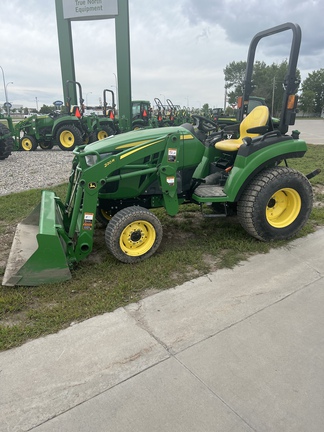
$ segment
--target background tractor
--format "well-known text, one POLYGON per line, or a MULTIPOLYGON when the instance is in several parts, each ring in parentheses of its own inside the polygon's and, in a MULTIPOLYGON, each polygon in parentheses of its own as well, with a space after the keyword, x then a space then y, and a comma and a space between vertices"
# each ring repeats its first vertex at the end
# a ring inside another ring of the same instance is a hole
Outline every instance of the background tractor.
POLYGON ((102 139, 115 134, 120 133, 118 124, 118 120, 116 116, 116 111, 115 96, 113 91, 109 89, 103 89, 103 115, 99 117, 99 131, 95 137, 97 139, 91 140, 91 142, 102 139), (108 104, 107 99, 107 94, 110 93, 111 97, 111 105, 108 104))
POLYGON ((0 160, 3 160, 10 156, 12 151, 14 148, 14 141, 12 137, 9 129, 4 124, 0 122, 0 160))
POLYGON ((76 147, 84 144, 102 139, 115 133, 115 127, 114 120, 109 117, 105 118, 99 118, 95 113, 88 116, 84 116, 84 107, 82 95, 82 89, 80 83, 71 81, 66 81, 68 98, 66 106, 66 112, 54 112, 48 115, 40 116, 35 114, 13 125, 12 117, 1 117, 7 122, 8 128, 13 139, 13 150, 35 151, 38 146, 45 150, 51 149, 55 144, 62 150, 67 151, 71 151, 76 147), (71 106, 71 100, 69 96, 69 86, 76 85, 79 90, 79 96, 80 106, 71 106))
POLYGON ((274 128, 267 106, 258 106, 241 121, 238 137, 227 139, 227 135, 208 119, 201 116, 193 115, 197 126, 187 123, 179 126, 147 129, 121 134, 75 149, 67 195, 64 202, 51 191, 43 191, 40 205, 23 221, 18 225, 3 280, 3 285, 35 285, 71 279, 70 267, 87 257, 92 251, 97 212, 106 216, 105 242, 109 251, 116 259, 129 264, 137 263, 152 256, 158 249, 163 237, 162 224, 152 210, 161 207, 172 217, 178 213, 180 206, 195 203, 206 217, 217 217, 235 214, 244 229, 252 236, 261 241, 288 239, 295 235, 306 223, 312 209, 312 188, 308 179, 317 174, 318 169, 306 176, 288 166, 289 158, 302 158, 307 150, 306 142, 299 139, 299 132, 288 133, 289 126, 294 125, 296 112, 298 83, 296 79, 296 68, 302 32, 297 24, 286 23, 259 33, 252 39, 249 50, 244 88, 244 101, 248 101, 251 93, 251 81, 256 47, 261 38, 291 29, 293 35, 279 127, 274 128))
POLYGON ((151 105, 149 101, 141 100, 135 100, 131 102, 132 114, 132 130, 135 130, 143 128, 150 127, 151 125, 152 114, 152 110, 151 105))

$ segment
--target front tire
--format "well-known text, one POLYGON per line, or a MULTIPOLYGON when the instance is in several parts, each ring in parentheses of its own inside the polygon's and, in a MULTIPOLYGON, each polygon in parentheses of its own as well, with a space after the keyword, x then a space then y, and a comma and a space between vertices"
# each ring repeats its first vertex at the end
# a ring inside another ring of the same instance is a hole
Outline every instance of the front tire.
POLYGON ((76 126, 72 125, 66 125, 59 128, 56 134, 56 141, 61 150, 66 151, 70 151, 74 150, 75 147, 80 146, 83 144, 83 140, 81 132, 76 126))
POLYGON ((293 169, 286 167, 276 167, 264 170, 254 178, 243 194, 238 204, 238 217, 243 228, 251 235, 262 241, 284 240, 293 237, 306 223, 312 210, 313 196, 311 184, 303 174, 293 169))
POLYGON ((144 260, 152 256, 158 248, 162 240, 163 232, 161 223, 157 217, 148 210, 139 206, 134 206, 123 209, 114 215, 107 226, 105 233, 105 241, 108 249, 117 260, 126 263, 136 263, 144 260))
POLYGON ((30 135, 24 135, 20 140, 20 148, 25 151, 34 151, 37 149, 38 143, 35 137, 30 135))

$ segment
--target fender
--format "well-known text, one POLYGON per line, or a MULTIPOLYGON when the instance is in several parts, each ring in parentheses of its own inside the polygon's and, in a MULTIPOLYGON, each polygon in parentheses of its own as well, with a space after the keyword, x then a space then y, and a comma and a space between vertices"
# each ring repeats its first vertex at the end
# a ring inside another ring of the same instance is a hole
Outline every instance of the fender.
POLYGON ((249 145, 243 144, 240 148, 236 157, 235 162, 223 190, 227 196, 227 201, 232 202, 236 202, 250 181, 261 171, 266 167, 271 166, 285 159, 294 158, 299 158, 303 156, 307 150, 307 146, 305 141, 293 138, 289 136, 284 136, 275 144, 272 139, 264 141, 257 139, 249 145))
POLYGON ((52 130, 52 134, 55 135, 56 131, 62 126, 69 124, 75 124, 80 130, 80 122, 78 118, 74 116, 66 115, 67 116, 60 117, 54 120, 54 122, 52 130))

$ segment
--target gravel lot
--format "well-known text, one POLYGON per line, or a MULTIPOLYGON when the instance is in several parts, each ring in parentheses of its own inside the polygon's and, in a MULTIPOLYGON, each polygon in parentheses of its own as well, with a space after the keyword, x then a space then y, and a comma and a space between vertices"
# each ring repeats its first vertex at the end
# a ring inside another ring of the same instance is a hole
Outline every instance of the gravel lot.
POLYGON ((39 149, 33 152, 17 151, 13 152, 6 160, 0 160, 0 195, 6 195, 17 192, 33 189, 44 189, 51 186, 67 182, 71 169, 71 163, 73 159, 73 153, 61 150, 57 148, 47 151, 39 149))

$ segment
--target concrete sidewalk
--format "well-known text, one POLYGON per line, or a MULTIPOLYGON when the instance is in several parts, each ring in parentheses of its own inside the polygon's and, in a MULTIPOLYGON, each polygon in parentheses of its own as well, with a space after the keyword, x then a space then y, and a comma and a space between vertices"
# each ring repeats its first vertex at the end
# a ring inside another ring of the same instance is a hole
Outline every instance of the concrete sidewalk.
POLYGON ((0 431, 119 432, 234 432, 241 431, 290 432, 322 432, 324 428, 324 228, 304 238, 296 240, 285 248, 273 250, 268 254, 255 256, 231 270, 225 269, 191 281, 172 289, 158 293, 139 302, 73 326, 57 334, 38 339, 15 349, 0 353, 0 431))

